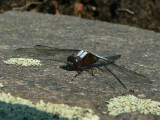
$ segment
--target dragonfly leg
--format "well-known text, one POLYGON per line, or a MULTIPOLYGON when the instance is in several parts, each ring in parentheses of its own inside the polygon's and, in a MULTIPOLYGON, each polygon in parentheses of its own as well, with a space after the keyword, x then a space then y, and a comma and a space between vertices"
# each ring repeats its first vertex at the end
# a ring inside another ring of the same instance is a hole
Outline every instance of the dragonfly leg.
MULTIPOLYGON (((109 88, 112 88, 115 92, 115 89, 112 85, 107 82, 105 83, 111 87, 109 88)), ((105 71, 99 67, 95 67, 97 68, 103 72, 105 71)))
MULTIPOLYGON (((96 75, 94 75, 93 70, 94 67, 91 67, 91 75, 96 78, 97 81, 98 79, 96 75)), ((115 88, 107 82, 105 83, 111 87, 109 88, 112 88, 115 92, 115 88)), ((103 72, 105 71, 99 67, 95 67, 97 68, 103 72)))
POLYGON ((77 74, 74 76, 75 78, 80 75, 83 71, 84 70, 77 70, 77 74))
POLYGON ((91 68, 91 75, 94 76, 95 76, 93 72, 93 68, 91 68))
POLYGON ((91 75, 96 77, 93 72, 93 68, 89 68, 91 69, 80 69, 77 70, 77 74, 74 76, 76 77, 80 75, 83 71, 85 71, 89 72, 89 70, 91 70, 91 75))
POLYGON ((105 71, 99 67, 95 67, 97 68, 103 72, 105 71))

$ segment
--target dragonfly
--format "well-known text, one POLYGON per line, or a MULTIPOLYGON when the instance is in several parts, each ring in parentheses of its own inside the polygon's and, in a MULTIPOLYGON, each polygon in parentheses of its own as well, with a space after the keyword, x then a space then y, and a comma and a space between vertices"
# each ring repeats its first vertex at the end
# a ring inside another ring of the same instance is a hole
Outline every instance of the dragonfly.
POLYGON ((130 89, 121 81, 120 77, 124 75, 125 73, 128 77, 129 75, 129 79, 133 78, 133 82, 138 82, 143 84, 146 83, 152 83, 150 80, 143 75, 137 72, 135 72, 119 65, 115 64, 115 61, 119 59, 122 56, 120 55, 116 55, 105 57, 100 56, 94 53, 88 51, 76 49, 63 49, 57 48, 41 45, 36 45, 32 48, 19 48, 13 51, 19 56, 26 56, 39 58, 50 59, 57 61, 66 63, 65 67, 60 67, 62 68, 70 70, 74 70, 78 72, 77 73, 75 76, 76 77, 82 73, 84 71, 92 70, 91 71, 91 75, 95 77, 96 77, 93 72, 93 68, 97 68, 97 69, 102 71, 103 72, 108 71, 120 84, 122 86, 126 89, 131 92, 134 92, 134 90, 130 89), (114 70, 118 71, 119 75, 119 77, 113 72, 114 70), (100 68, 103 67, 104 69, 100 68))

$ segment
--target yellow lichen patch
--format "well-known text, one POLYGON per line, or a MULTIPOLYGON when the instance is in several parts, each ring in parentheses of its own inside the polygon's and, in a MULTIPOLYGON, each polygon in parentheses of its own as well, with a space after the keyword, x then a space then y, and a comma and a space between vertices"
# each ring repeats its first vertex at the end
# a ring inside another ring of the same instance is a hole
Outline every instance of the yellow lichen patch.
POLYGON ((42 65, 40 61, 40 60, 33 59, 29 58, 11 58, 7 60, 4 60, 4 63, 7 64, 15 64, 25 66, 41 66, 42 65))
POLYGON ((0 84, 0 88, 3 88, 4 86, 1 82, 0 84))
MULTIPOLYGON (((6 94, 7 93, 0 93, 0 101, 1 109, 1 113, 6 113, 3 115, 6 117, 5 115, 8 114, 8 116, 16 119, 19 119, 25 116, 25 119, 31 119, 31 117, 34 117, 34 119, 44 119, 44 118, 48 120, 86 120, 99 120, 99 118, 97 115, 96 116, 92 110, 75 106, 76 107, 71 107, 67 105, 63 104, 54 104, 49 102, 47 103, 43 102, 43 100, 40 100, 40 102, 36 103, 33 102, 28 100, 17 97, 12 96, 10 93, 6 94), (4 106, 4 103, 2 104, 1 102, 5 102, 7 105, 4 106), (17 118, 17 116, 21 116, 19 117, 17 118), (38 113, 37 111, 38 109, 38 113)), ((1 119, 1 115, 0 117, 1 119)))
POLYGON ((145 114, 151 113, 152 114, 160 115, 160 102, 154 101, 150 99, 140 99, 132 95, 127 95, 129 96, 120 96, 115 98, 109 99, 111 100, 106 102, 110 103, 108 105, 108 110, 109 114, 114 116, 118 115, 122 113, 137 112, 139 112, 145 114))

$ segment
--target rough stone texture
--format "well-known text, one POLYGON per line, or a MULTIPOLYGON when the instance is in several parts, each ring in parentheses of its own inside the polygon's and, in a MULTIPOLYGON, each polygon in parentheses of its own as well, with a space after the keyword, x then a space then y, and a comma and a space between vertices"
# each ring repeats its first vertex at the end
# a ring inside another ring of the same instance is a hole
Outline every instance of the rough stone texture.
MULTIPOLYGON (((153 30, 157 32, 160 32, 160 15, 159 17, 160 11, 160 1, 158 0, 107 0, 69 0, 71 1, 65 0, 57 0, 58 4, 58 10, 60 14, 67 15, 75 15, 75 3, 78 1, 82 3, 83 4, 82 17, 83 18, 101 20, 109 22, 122 24, 134 26, 146 29, 153 30)), ((55 10, 49 10, 50 6, 50 1, 53 1, 51 0, 20 0, 22 1, 16 0, 3 0, 5 1, 0 1, 0 13, 9 10, 28 11, 46 13, 48 9, 49 13, 55 14, 55 10)))
POLYGON ((160 41, 159 43, 160 34, 151 31, 139 29, 134 27, 130 27, 123 25, 113 24, 105 22, 81 19, 75 17, 47 15, 35 13, 23 12, 13 12, 10 11, 0 15, 0 62, 1 66, 0 71, 0 81, 4 86, 0 90, 7 93, 9 92, 15 96, 17 96, 34 101, 41 99, 48 102, 67 104, 73 106, 78 106, 92 109, 103 119, 140 119, 151 120, 160 119, 160 117, 155 115, 145 115, 138 113, 123 114, 116 117, 113 117, 107 114, 103 114, 107 111, 106 101, 116 96, 131 94, 120 85, 116 81, 110 74, 103 75, 95 69, 95 75, 99 76, 97 79, 86 72, 74 79, 75 71, 67 71, 58 67, 65 64, 63 63, 50 60, 42 60, 44 66, 40 67, 27 67, 11 65, 5 65, 2 61, 12 57, 17 57, 13 52, 14 49, 25 47, 25 48, 32 47, 37 44, 51 46, 59 48, 86 49, 103 56, 115 55, 116 54, 121 54, 122 56, 117 62, 118 65, 122 65, 129 69, 140 73, 148 77, 153 83, 149 87, 143 85, 139 88, 135 87, 135 93, 132 95, 138 95, 145 94, 147 98, 160 101, 160 93, 159 89, 160 85, 159 79, 160 73, 160 58, 159 54, 160 48, 160 41), (108 84, 113 84, 115 89, 111 88, 108 84))

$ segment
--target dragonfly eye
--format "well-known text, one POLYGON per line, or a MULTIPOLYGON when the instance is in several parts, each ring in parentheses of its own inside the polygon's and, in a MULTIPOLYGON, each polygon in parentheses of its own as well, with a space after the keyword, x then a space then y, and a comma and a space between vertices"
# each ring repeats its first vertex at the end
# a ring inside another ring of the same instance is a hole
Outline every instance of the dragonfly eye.
POLYGON ((77 65, 75 64, 78 62, 76 58, 74 56, 70 56, 67 58, 67 62, 69 66, 77 65))

